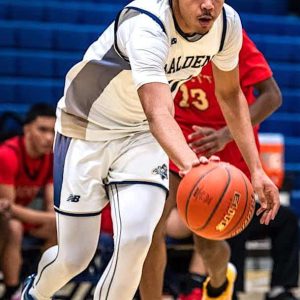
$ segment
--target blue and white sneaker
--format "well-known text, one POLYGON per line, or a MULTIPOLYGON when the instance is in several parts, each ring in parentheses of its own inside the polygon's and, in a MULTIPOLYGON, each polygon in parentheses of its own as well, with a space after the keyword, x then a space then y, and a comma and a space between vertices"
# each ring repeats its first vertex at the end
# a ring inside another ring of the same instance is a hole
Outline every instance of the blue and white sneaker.
POLYGON ((21 300, 37 300, 34 297, 29 294, 29 291, 33 284, 35 278, 35 274, 31 274, 33 275, 28 276, 25 281, 24 284, 21 296, 21 300))

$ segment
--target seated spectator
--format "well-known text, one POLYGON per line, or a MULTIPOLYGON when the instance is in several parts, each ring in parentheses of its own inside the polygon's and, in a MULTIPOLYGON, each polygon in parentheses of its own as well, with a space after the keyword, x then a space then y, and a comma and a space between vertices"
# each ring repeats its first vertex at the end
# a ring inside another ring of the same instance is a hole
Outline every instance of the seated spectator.
POLYGON ((11 299, 13 295, 18 289, 20 284, 19 279, 20 270, 22 265, 22 258, 21 253, 23 236, 27 234, 44 240, 44 247, 48 247, 56 243, 56 233, 55 216, 53 208, 52 151, 54 135, 55 111, 51 106, 44 104, 36 104, 29 111, 26 117, 23 127, 23 131, 24 135, 11 138, 3 142, 0 146, 0 197, 2 204, 0 207, 6 205, 2 210, 1 219, 6 218, 6 222, 3 222, 7 233, 1 255, 1 270, 3 273, 6 290, 3 299, 11 299), (43 192, 43 210, 37 210, 29 207, 29 205, 41 192, 43 192), (6 203, 9 203, 9 211, 6 203))

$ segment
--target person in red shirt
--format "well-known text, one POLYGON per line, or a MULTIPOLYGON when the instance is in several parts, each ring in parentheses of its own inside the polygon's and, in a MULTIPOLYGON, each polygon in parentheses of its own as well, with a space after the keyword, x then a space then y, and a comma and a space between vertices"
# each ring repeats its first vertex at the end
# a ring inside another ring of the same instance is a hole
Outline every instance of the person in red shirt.
MULTIPOLYGON (((175 117, 191 147, 199 155, 204 155, 208 157, 215 154, 223 161, 229 162, 240 169, 251 179, 249 170, 237 146, 232 140, 214 92, 214 85, 211 66, 209 63, 199 76, 182 85, 175 101, 175 117)), ((237 279, 235 285, 236 290, 244 290, 244 275, 245 243, 248 238, 255 238, 272 237, 272 255, 274 263, 271 284, 271 290, 265 299, 288 300, 297 299, 290 293, 289 289, 297 286, 298 276, 298 254, 298 228, 296 215, 287 207, 281 207, 275 220, 268 226, 260 225, 258 216, 254 216, 252 223, 243 233, 228 241, 231 247, 231 260, 237 267, 237 279), (288 262, 285 257, 289 257, 288 262)), ((274 81, 270 67, 261 53, 244 31, 243 47, 240 52, 239 70, 241 87, 248 101, 256 143, 259 150, 258 133, 258 124, 274 111, 281 102, 277 85, 274 81), (255 98, 255 89, 259 96, 255 98)), ((204 259, 204 264, 216 269, 220 268, 220 259, 216 259, 213 251, 222 253, 223 261, 228 261, 230 253, 226 244, 221 247, 221 242, 212 242, 208 244, 200 238, 196 238, 195 242, 199 251, 204 259)), ((171 161, 170 166, 171 171, 178 173, 176 166, 171 161)), ((174 227, 175 214, 172 214, 169 225, 174 227)))
POLYGON ((2 234, 1 239, 5 241, 1 256, 1 267, 4 277, 4 282, 6 286, 6 292, 3 298, 8 300, 12 296, 19 286, 19 274, 22 262, 21 251, 23 235, 27 233, 35 237, 40 238, 45 240, 45 247, 55 244, 56 231, 55 220, 55 216, 53 208, 53 181, 52 177, 53 163, 52 151, 54 135, 55 111, 51 106, 44 104, 36 104, 29 111, 26 117, 23 128, 24 135, 11 138, 0 144, 0 201, 5 208, 9 202, 10 209, 6 216, 7 221, 4 227, 8 229, 5 238, 2 234), (44 202, 43 201, 44 210, 37 210, 29 207, 32 201, 39 195, 42 190, 44 202))
MULTIPOLYGON (((219 156, 221 160, 228 161, 234 164, 250 176, 249 170, 237 146, 232 139, 214 92, 214 83, 211 64, 209 63, 202 71, 200 75, 181 85, 175 100, 175 117, 192 149, 198 154, 209 157, 214 154, 219 156)), ((272 76, 272 72, 262 54, 244 31, 243 38, 243 45, 239 57, 240 84, 248 102, 257 145, 258 147, 258 140, 257 136, 258 124, 275 111, 281 105, 281 94, 277 85, 272 76), (258 98, 254 97, 254 90, 258 91, 258 98)), ((171 161, 170 166, 170 191, 169 198, 166 204, 164 213, 156 230, 151 247, 144 265, 143 274, 140 286, 141 294, 148 295, 142 299, 159 299, 159 295, 154 295, 155 291, 161 291, 163 272, 166 261, 164 241, 166 220, 175 204, 176 193, 180 178, 176 167, 171 161), (154 276, 157 280, 153 280, 154 276)), ((195 243, 197 250, 201 255, 209 275, 209 280, 205 284, 203 299, 218 299, 227 300, 231 299, 234 277, 226 275, 228 271, 227 267, 230 255, 230 249, 226 241, 211 241, 195 236, 195 243)), ((189 300, 198 298, 185 298, 189 300)))

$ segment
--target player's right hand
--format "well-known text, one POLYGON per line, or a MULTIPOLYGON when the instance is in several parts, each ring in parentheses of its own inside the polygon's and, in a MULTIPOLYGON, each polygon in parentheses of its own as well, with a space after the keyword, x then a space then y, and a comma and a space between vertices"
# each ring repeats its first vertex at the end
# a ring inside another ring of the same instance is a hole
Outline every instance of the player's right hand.
POLYGON ((261 215, 260 222, 262 224, 268 225, 270 221, 274 219, 279 209, 280 205, 280 201, 278 188, 276 186, 272 181, 265 173, 263 170, 253 173, 251 180, 254 190, 257 194, 260 202, 261 207, 256 212, 257 216, 261 215))
POLYGON ((209 159, 205 156, 200 156, 196 162, 195 160, 192 164, 191 168, 190 168, 183 170, 179 170, 179 173, 180 177, 184 177, 191 169, 192 168, 197 166, 201 164, 206 164, 210 162, 208 161, 219 162, 220 160, 220 158, 218 156, 212 155, 209 159))

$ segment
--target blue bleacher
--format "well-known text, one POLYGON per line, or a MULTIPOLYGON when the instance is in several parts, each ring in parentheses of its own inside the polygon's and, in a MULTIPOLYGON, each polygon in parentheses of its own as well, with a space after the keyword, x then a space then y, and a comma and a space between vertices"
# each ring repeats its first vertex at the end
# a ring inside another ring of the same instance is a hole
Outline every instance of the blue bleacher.
POLYGON ((25 20, 30 21, 62 23, 81 24, 79 23, 88 24, 108 24, 113 21, 116 14, 123 6, 119 4, 108 4, 88 3, 70 2, 50 1, 52 2, 44 1, 20 1, 0 0, 0 11, 2 11, 2 19, 11 20, 25 20))
POLYGON ((261 14, 280 15, 284 15, 288 13, 288 1, 270 0, 265 1, 257 0, 246 1, 236 0, 228 0, 225 2, 234 7, 237 11, 241 11, 253 13, 253 12, 261 14))

